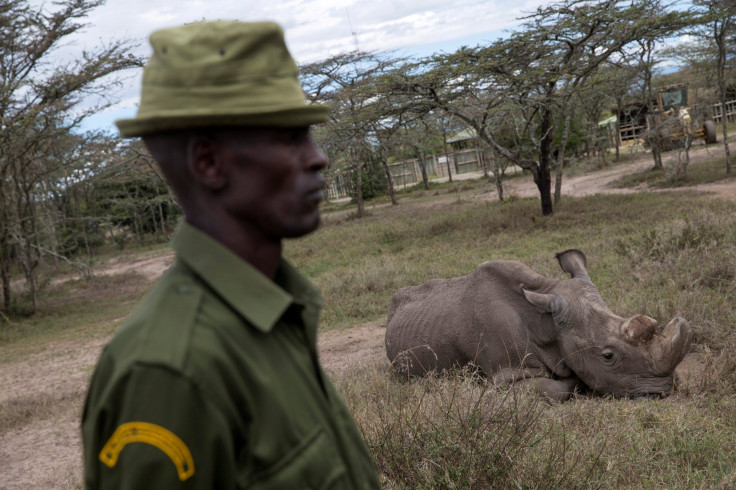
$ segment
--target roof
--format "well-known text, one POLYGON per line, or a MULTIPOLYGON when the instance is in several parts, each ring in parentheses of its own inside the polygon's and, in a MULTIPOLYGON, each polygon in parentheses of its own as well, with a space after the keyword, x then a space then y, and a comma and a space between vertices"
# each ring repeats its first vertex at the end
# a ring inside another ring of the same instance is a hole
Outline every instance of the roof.
POLYGON ((617 119, 617 115, 614 115, 604 120, 599 121, 598 124, 599 127, 603 127, 609 125, 611 125, 615 123, 617 119))
POLYGON ((477 133, 475 129, 471 128, 466 128, 456 133, 450 138, 446 140, 446 143, 452 143, 469 140, 476 139, 477 137, 477 133))

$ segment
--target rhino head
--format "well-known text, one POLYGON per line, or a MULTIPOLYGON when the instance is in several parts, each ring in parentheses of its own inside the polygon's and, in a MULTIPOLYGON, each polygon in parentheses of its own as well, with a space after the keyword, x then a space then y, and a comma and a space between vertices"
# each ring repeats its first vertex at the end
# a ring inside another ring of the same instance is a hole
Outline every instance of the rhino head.
POLYGON ((691 340, 691 332, 688 322, 684 318, 674 317, 658 335, 656 320, 643 315, 636 315, 630 318, 623 318, 611 312, 587 274, 585 254, 577 250, 569 250, 556 255, 562 269, 571 275, 571 280, 555 282, 550 291, 535 291, 522 284, 522 292, 527 301, 542 311, 551 314, 558 333, 558 342, 563 361, 588 387, 598 392, 633 398, 644 397, 667 396, 673 389, 674 369, 688 352, 691 340))

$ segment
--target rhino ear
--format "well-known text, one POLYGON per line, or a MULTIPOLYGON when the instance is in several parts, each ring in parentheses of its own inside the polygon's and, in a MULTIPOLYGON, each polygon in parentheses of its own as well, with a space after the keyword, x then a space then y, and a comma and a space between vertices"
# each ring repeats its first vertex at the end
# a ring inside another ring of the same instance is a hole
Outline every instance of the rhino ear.
POLYGON ((522 284, 521 291, 527 301, 541 310, 545 312, 552 313, 554 317, 558 317, 563 313, 566 308, 566 302, 562 297, 556 294, 545 294, 537 293, 527 290, 522 284))
POLYGON ((556 254, 555 257, 558 261, 563 271, 569 274, 573 278, 580 278, 590 280, 586 268, 587 261, 586 257, 582 251, 574 249, 570 249, 556 254))

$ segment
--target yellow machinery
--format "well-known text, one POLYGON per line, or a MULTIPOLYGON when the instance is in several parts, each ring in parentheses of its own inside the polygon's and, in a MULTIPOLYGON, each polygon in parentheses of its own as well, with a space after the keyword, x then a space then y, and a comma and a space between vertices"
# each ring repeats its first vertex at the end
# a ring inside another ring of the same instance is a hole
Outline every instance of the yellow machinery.
POLYGON ((656 94, 655 108, 641 103, 628 104, 619 115, 621 141, 644 138, 648 135, 652 143, 657 143, 663 151, 681 146, 686 138, 703 138, 708 145, 717 141, 715 124, 710 120, 705 120, 701 127, 694 129, 693 118, 699 119, 698 115, 693 113, 693 108, 696 103, 696 92, 689 89, 688 83, 661 87, 656 94))

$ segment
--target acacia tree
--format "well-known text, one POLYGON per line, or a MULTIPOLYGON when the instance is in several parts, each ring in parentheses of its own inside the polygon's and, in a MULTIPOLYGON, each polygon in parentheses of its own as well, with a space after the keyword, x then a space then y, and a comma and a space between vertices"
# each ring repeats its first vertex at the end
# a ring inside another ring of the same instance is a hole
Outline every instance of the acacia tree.
POLYGON ((383 55, 358 51, 337 55, 322 61, 300 66, 300 77, 308 98, 312 101, 326 104, 331 107, 331 118, 325 125, 326 131, 317 134, 329 134, 329 141, 317 141, 324 146, 329 146, 333 151, 333 157, 342 156, 342 160, 352 169, 356 177, 355 195, 358 207, 358 217, 365 215, 363 193, 363 164, 368 152, 368 139, 377 116, 375 108, 375 96, 371 89, 374 79, 389 69, 396 61, 383 55))
POLYGON ((0 279, 2 283, 3 309, 9 308, 12 300, 10 281, 11 266, 15 260, 23 268, 34 309, 36 289, 35 270, 46 248, 42 244, 38 207, 48 197, 45 192, 47 179, 55 177, 54 168, 66 164, 54 158, 53 144, 78 126, 82 119, 111 103, 106 97, 112 84, 119 80, 114 76, 124 69, 142 65, 141 61, 130 53, 132 45, 125 41, 115 41, 90 51, 82 51, 74 60, 54 62, 53 55, 62 42, 84 26, 80 21, 93 9, 103 4, 105 0, 62 0, 47 7, 35 8, 26 0, 0 0, 0 126, 0 279), (101 97, 94 106, 85 105, 88 95, 101 97))
POLYGON ((726 173, 731 173, 731 158, 727 130, 728 121, 726 115, 727 92, 726 87, 726 67, 728 59, 729 38, 736 33, 736 2, 724 0, 694 0, 699 24, 697 31, 705 35, 705 37, 715 45, 716 61, 716 76, 719 100, 722 112, 721 123, 725 153, 726 173))
MULTIPOLYGON (((665 48, 662 52, 665 58, 672 60, 683 69, 675 73, 678 79, 687 78, 688 83, 702 86, 707 90, 717 87, 717 48, 707 34, 702 32, 704 27, 702 23, 693 29, 692 36, 688 36, 686 41, 665 48)), ((702 22, 701 18, 696 22, 702 22)))
POLYGON ((388 151, 395 151, 409 147, 417 159, 424 188, 429 190, 429 178, 427 173, 425 156, 426 150, 434 133, 431 128, 432 124, 436 122, 432 113, 432 105, 428 104, 424 100, 409 96, 401 91, 394 90, 397 83, 401 85, 401 74, 406 63, 405 59, 394 59, 393 69, 374 78, 371 89, 374 96, 373 107, 375 135, 380 147, 388 182, 392 203, 397 204, 394 191, 392 179, 388 166, 388 151))
POLYGON ((582 0, 567 0, 542 9, 526 19, 523 30, 490 45, 472 48, 464 47, 454 53, 433 56, 404 69, 404 82, 397 88, 408 93, 422 96, 436 107, 464 122, 503 157, 531 172, 540 194, 543 215, 552 214, 551 167, 557 166, 556 196, 559 200, 565 148, 573 112, 571 105, 575 91, 604 62, 621 51, 632 42, 645 36, 661 36, 663 30, 671 32, 670 12, 661 12, 655 0, 636 0, 632 2, 613 0, 593 2, 582 0), (562 135, 560 143, 555 146, 554 139, 559 130, 562 135), (502 134, 497 128, 508 128, 502 134))
POLYGON ((433 144, 436 143, 437 123, 432 112, 424 114, 411 112, 408 112, 404 123, 402 127, 401 139, 405 146, 409 147, 418 161, 423 185, 426 190, 430 189, 429 177, 427 171, 427 161, 428 153, 432 152, 433 144))

